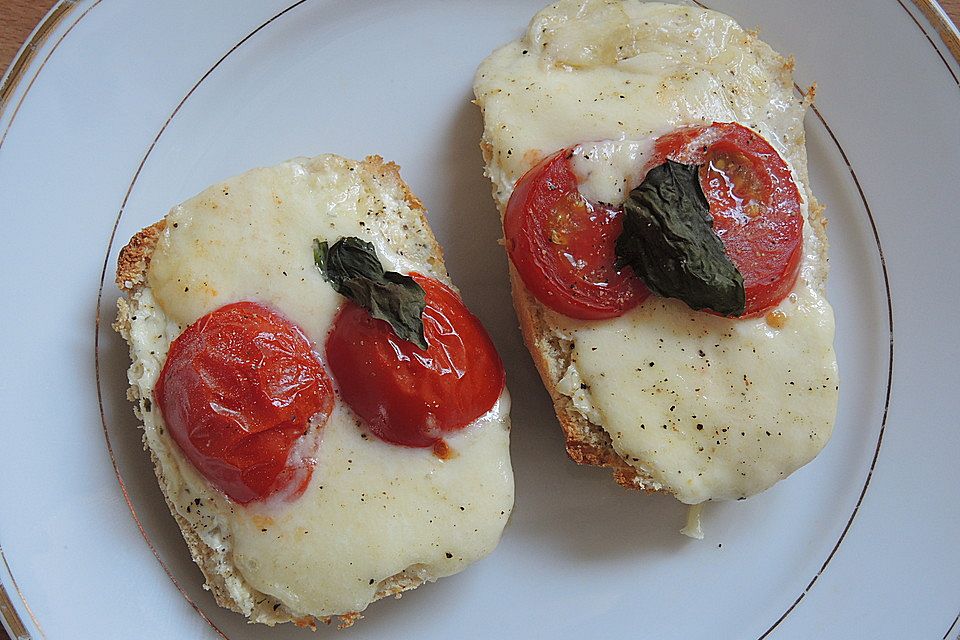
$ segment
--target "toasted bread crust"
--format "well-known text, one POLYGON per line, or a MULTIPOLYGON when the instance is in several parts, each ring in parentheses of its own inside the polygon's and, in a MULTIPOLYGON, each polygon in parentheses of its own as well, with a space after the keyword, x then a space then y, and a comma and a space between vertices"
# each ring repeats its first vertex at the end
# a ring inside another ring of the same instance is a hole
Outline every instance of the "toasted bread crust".
POLYGON ((579 464, 612 468, 616 482, 627 488, 654 491, 640 471, 630 465, 613 449, 610 437, 602 427, 591 422, 574 408, 571 398, 559 392, 557 386, 570 361, 570 345, 557 344, 548 322, 544 316, 544 307, 527 290, 512 264, 510 270, 512 298, 525 344, 530 352, 544 385, 551 397, 557 417, 564 433, 566 449, 570 459, 579 464))
MULTIPOLYGON (((180 529, 194 562, 198 565, 206 580, 205 588, 211 592, 218 605, 248 616, 253 620, 271 625, 283 622, 292 622, 298 626, 316 628, 318 623, 330 624, 339 617, 338 629, 349 627, 363 616, 356 611, 326 617, 297 616, 278 600, 251 587, 230 561, 230 554, 219 554, 207 544, 187 519, 180 514, 171 498, 173 483, 144 434, 144 446, 149 450, 155 473, 168 507, 180 529), (252 612, 235 599, 229 586, 231 582, 239 583, 252 594, 255 605, 252 612)), ((137 303, 136 295, 148 287, 147 274, 152 255, 166 227, 166 220, 161 220, 136 233, 119 253, 115 283, 126 296, 118 300, 118 315, 113 327, 131 344, 131 319, 135 315, 137 303)), ((416 217, 410 224, 429 251, 428 262, 445 276, 442 251, 428 223, 424 206, 401 178, 398 165, 375 155, 366 158, 358 164, 360 169, 375 174, 386 187, 398 189, 416 217)), ((416 588, 429 579, 420 573, 415 565, 380 582, 374 600, 392 596, 400 597, 401 592, 416 588)), ((127 395, 135 404, 137 416, 142 420, 139 387, 131 385, 127 395)))
POLYGON ((166 227, 166 220, 161 220, 136 233, 119 253, 115 282, 120 289, 128 294, 146 285, 146 276, 150 258, 159 239, 160 235, 166 227))

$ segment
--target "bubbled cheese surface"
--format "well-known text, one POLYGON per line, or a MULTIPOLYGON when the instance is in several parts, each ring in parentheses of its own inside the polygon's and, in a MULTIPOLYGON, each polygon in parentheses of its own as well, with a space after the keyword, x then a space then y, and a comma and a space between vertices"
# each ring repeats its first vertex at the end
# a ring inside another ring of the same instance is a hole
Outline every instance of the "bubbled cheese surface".
MULTIPOLYGON (((144 417, 148 438, 174 488, 171 500, 209 546, 232 560, 245 583, 227 581, 237 601, 249 600, 248 586, 279 599, 295 615, 329 615, 363 610, 374 598, 383 581, 403 571, 422 580, 450 575, 488 554, 496 546, 513 504, 513 481, 509 458, 509 398, 506 391, 488 414, 447 440, 454 457, 442 461, 429 450, 390 445, 371 435, 339 397, 329 422, 320 430, 313 425, 304 441, 316 442, 314 471, 307 490, 296 500, 273 499, 238 507, 210 488, 167 437, 158 411, 144 417)), ((449 283, 442 266, 431 264, 430 250, 418 237, 416 218, 390 178, 359 170, 359 164, 334 156, 297 159, 271 168, 257 169, 214 186, 171 210, 148 269, 148 288, 136 294, 139 310, 130 330, 141 357, 130 378, 146 394, 153 388, 171 341, 191 322, 226 303, 248 299, 268 304, 302 328, 322 357, 325 338, 342 299, 321 277, 313 262, 311 241, 316 237, 332 242, 349 234, 373 242, 386 269, 404 272, 420 271, 449 283)))
POLYGON ((765 136, 790 165, 804 198, 804 254, 797 285, 775 312, 761 318, 734 320, 692 311, 681 302, 654 297, 618 319, 582 322, 545 310, 547 322, 561 342, 571 345, 571 360, 557 387, 584 417, 607 430, 617 453, 685 503, 741 498, 762 491, 815 457, 831 436, 838 390, 833 313, 821 290, 826 273, 825 247, 811 228, 802 119, 805 107, 794 93, 789 63, 725 15, 694 7, 633 1, 589 0, 553 4, 534 17, 524 37, 495 51, 478 69, 474 89, 484 113, 484 141, 496 199, 502 212, 518 179, 543 156, 579 144, 572 160, 582 193, 591 199, 619 205, 636 185, 656 137, 682 126, 718 122, 739 122, 765 136))

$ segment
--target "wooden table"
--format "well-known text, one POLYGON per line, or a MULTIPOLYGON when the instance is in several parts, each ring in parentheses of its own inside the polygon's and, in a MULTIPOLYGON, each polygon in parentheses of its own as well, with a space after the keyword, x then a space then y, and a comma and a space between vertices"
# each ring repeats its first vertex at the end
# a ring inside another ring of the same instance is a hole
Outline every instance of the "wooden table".
MULTIPOLYGON (((6 69, 34 27, 51 7, 55 4, 55 0, 0 0, 0 69, 6 69)), ((960 0, 940 0, 941 4, 956 24, 960 24, 960 0)), ((0 640, 9 640, 8 637, 0 625, 0 640)))

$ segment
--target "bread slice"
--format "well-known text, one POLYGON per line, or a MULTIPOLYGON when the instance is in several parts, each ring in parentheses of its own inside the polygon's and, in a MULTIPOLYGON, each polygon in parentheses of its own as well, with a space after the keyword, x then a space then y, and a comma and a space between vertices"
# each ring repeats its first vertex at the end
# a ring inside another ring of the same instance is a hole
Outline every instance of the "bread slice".
MULTIPOLYGON (((144 428, 143 442, 150 454, 159 483, 171 512, 178 524, 192 556, 206 579, 205 588, 209 589, 219 605, 245 615, 251 621, 270 625, 290 621, 299 626, 315 627, 318 622, 330 624, 334 616, 316 616, 294 609, 284 602, 252 587, 235 564, 229 534, 213 513, 203 511, 208 499, 197 498, 185 505, 173 497, 183 492, 183 468, 173 455, 176 445, 166 432, 159 412, 153 407, 153 382, 164 357, 146 349, 145 333, 177 332, 166 319, 150 288, 148 274, 151 258, 166 227, 166 221, 162 220, 137 233, 120 253, 115 281, 124 294, 118 301, 118 314, 114 327, 129 344, 132 363, 128 375, 131 385, 127 394, 144 428)), ((440 248, 427 222, 423 205, 399 176, 399 166, 374 155, 359 163, 327 155, 329 161, 356 174, 384 206, 377 221, 390 231, 389 241, 394 249, 421 264, 429 264, 431 275, 449 283, 440 248)), ((375 599, 394 596, 437 578, 425 566, 416 564, 376 583, 375 599)), ((362 616, 357 610, 338 613, 341 628, 351 625, 362 616)))
POLYGON ((603 427, 590 421, 584 414, 576 409, 571 397, 560 392, 560 381, 571 362, 572 342, 556 327, 551 324, 549 311, 527 290, 512 264, 510 272, 512 298, 525 344, 530 352, 545 387, 550 395, 557 417, 564 434, 566 450, 570 459, 578 464, 611 468, 616 482, 627 488, 652 492, 658 491, 661 487, 641 471, 631 465, 613 449, 610 436, 603 427))
MULTIPOLYGON (((570 459, 578 464, 611 468, 616 482, 623 487, 653 493, 662 491, 671 493, 647 474, 632 465, 613 448, 610 435, 602 426, 592 422, 574 406, 572 398, 559 390, 560 381, 571 362, 572 343, 558 327, 551 323, 552 313, 527 290, 511 263, 510 274, 512 298, 525 344, 530 352, 542 381, 551 398, 557 418, 564 433, 566 450, 570 459)), ((825 266, 827 245, 825 209, 807 188, 805 195, 809 203, 809 221, 821 244, 818 250, 825 266)), ((823 269, 817 279, 817 287, 822 290, 825 285, 826 269, 823 269)))
MULTIPOLYGON (((696 58, 697 36, 717 47, 705 26, 715 21, 730 29, 720 42, 733 43, 766 74, 776 95, 793 95, 792 60, 781 57, 752 33, 743 31, 728 17, 695 8, 620 0, 559 1, 533 17, 523 38, 499 48, 481 64, 474 81, 475 102, 484 114, 484 131, 480 146, 501 220, 517 180, 546 156, 569 145, 601 139, 627 139, 655 128, 649 121, 631 133, 630 107, 643 109, 634 101, 644 83, 655 85, 645 59, 666 54, 675 77, 693 78, 703 60, 689 62, 689 68, 680 68, 680 61, 696 58), (669 29, 676 29, 675 43, 688 48, 670 59, 668 36, 669 29), (614 114, 603 124, 597 114, 608 101, 614 114), (631 57, 638 55, 643 71, 631 79, 631 57), (601 78, 596 85, 576 83, 577 76, 601 78), (602 77, 602 66, 614 69, 607 80, 602 77)), ((512 296, 523 338, 551 400, 564 435, 567 453, 575 463, 611 468, 616 482, 624 487, 641 491, 675 493, 615 450, 609 433, 577 408, 561 382, 571 363, 574 342, 557 322, 558 316, 529 293, 513 265, 509 264, 512 296)), ((812 233, 816 265, 806 271, 813 287, 822 293, 827 273, 825 220, 822 207, 809 190, 801 113, 812 101, 813 89, 790 109, 800 111, 797 122, 781 134, 807 206, 807 221, 812 233)), ((693 122, 737 120, 737 89, 729 95, 730 112, 720 111, 693 122)), ((658 92, 653 100, 671 101, 658 92)), ((660 91, 668 91, 668 81, 663 81, 660 91)), ((735 75, 719 79, 720 86, 735 75)))

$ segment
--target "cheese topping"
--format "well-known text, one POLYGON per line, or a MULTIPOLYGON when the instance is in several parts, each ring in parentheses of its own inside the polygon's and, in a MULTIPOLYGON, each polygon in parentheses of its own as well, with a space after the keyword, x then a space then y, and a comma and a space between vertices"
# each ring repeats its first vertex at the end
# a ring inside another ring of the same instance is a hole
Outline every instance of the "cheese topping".
POLYGON ((641 171, 652 155, 655 138, 649 137, 641 141, 625 140, 607 140, 583 143, 574 148, 571 160, 573 170, 578 180, 579 191, 590 202, 618 205, 623 203, 629 193, 636 186, 636 181, 641 171))
POLYGON ((487 167, 502 212, 517 180, 543 156, 579 144, 572 161, 584 196, 618 205, 636 185, 655 138, 682 126, 715 122, 739 122, 761 133, 790 164, 804 199, 804 256, 796 287, 774 312, 755 319, 733 320, 693 311, 680 301, 653 297, 621 318, 601 321, 577 321, 546 310, 548 323, 572 346, 571 361, 557 387, 586 419, 606 429, 619 455, 686 503, 742 498, 764 490, 813 458, 830 437, 836 410, 838 382, 833 345, 834 315, 820 288, 826 271, 825 248, 810 226, 802 118, 805 106, 794 96, 789 63, 725 15, 698 8, 636 1, 588 0, 558 2, 534 17, 524 38, 496 50, 477 71, 475 91, 485 119, 484 140, 492 157, 487 167))
MULTIPOLYGON (((447 576, 486 555, 496 546, 513 504, 513 481, 509 458, 509 397, 505 390, 496 405, 474 424, 446 438, 454 457, 442 461, 430 450, 391 445, 372 436, 339 398, 329 422, 320 431, 314 473, 302 497, 289 502, 278 499, 238 507, 210 488, 169 439, 162 437, 164 426, 156 410, 145 423, 148 437, 164 468, 172 465, 178 472, 171 498, 180 514, 192 523, 209 545, 226 553, 250 587, 280 599, 295 615, 327 615, 364 610, 386 579, 402 572, 418 580, 447 576)), ((313 261, 311 242, 315 237, 332 241, 349 234, 373 242, 386 269, 428 274, 450 284, 442 267, 428 262, 429 250, 410 221, 409 204, 395 195, 390 173, 378 176, 336 156, 323 156, 252 171, 214 186, 172 210, 149 265, 148 288, 139 294, 138 316, 131 329, 143 356, 130 380, 148 392, 154 386, 171 341, 192 321, 232 301, 252 300, 268 304, 302 328, 320 354, 334 316, 343 299, 322 278, 313 261)), ((235 582, 227 585, 242 603, 243 586, 235 582)))

